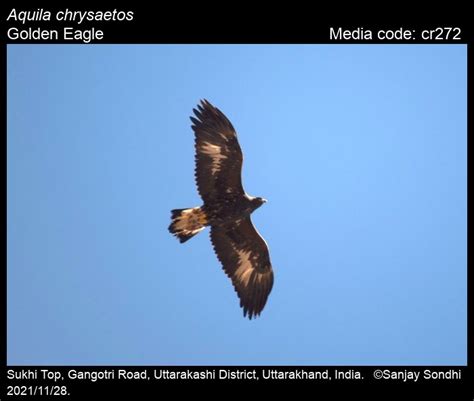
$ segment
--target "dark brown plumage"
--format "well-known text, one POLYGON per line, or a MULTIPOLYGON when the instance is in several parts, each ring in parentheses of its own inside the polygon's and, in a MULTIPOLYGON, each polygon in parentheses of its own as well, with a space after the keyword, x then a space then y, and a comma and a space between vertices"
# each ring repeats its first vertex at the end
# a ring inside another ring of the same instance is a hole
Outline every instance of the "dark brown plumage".
POLYGON ((240 299, 240 304, 244 312, 250 319, 259 315, 263 309, 273 285, 273 272, 267 244, 252 224, 250 214, 265 202, 264 198, 248 196, 243 189, 241 178, 243 157, 235 129, 223 113, 204 99, 194 111, 195 117, 191 117, 192 126, 195 136, 195 178, 199 193, 204 202, 204 206, 187 209, 176 209, 172 211, 172 221, 168 230, 182 242, 187 241, 207 226, 211 229, 210 237, 215 252, 225 272, 229 276, 240 299))

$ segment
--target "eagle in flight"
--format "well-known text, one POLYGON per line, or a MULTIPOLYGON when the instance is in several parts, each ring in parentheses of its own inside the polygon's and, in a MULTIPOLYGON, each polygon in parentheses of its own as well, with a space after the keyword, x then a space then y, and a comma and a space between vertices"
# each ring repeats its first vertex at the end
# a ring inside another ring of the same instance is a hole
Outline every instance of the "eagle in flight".
POLYGON ((210 237, 215 252, 226 274, 230 278, 239 298, 244 315, 250 319, 259 315, 263 309, 273 285, 273 273, 267 244, 251 222, 250 214, 267 201, 263 198, 250 196, 244 191, 241 178, 243 157, 235 129, 223 113, 206 100, 202 100, 194 111, 195 116, 190 117, 195 137, 195 178, 198 190, 203 202, 203 206, 185 209, 175 209, 171 211, 172 221, 168 229, 182 243, 188 240, 208 226, 210 227, 210 237))

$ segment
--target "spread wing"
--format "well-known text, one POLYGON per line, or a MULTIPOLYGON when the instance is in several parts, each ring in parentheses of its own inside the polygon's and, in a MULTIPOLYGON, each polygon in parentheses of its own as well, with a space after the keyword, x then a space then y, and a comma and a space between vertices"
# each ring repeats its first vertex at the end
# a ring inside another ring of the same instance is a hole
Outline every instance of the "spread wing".
POLYGON ((244 195, 241 179, 241 174, 243 157, 235 130, 230 122, 220 110, 213 106, 206 100, 202 100, 200 105, 193 110, 196 117, 191 117, 192 125, 195 135, 195 177, 199 193, 205 203, 210 203, 217 198, 221 198, 227 195, 244 195))
POLYGON ((263 309, 273 285, 273 272, 270 260, 267 244, 254 227, 249 216, 238 223, 231 226, 211 226, 211 240, 215 251, 226 273, 231 279, 234 287, 240 299, 240 305, 244 311, 244 317, 248 313, 250 319, 259 315, 263 309))

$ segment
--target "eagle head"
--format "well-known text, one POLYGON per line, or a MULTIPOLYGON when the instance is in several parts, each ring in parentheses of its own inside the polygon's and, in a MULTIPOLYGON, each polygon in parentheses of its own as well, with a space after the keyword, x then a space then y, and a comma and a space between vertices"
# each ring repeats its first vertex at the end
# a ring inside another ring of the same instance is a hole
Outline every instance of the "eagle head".
POLYGON ((255 197, 253 201, 256 206, 256 208, 261 206, 262 205, 267 202, 267 200, 261 197, 255 197))
POLYGON ((258 208, 262 205, 267 202, 267 200, 261 197, 254 197, 247 194, 245 194, 245 198, 247 199, 247 207, 250 212, 252 212, 258 208))

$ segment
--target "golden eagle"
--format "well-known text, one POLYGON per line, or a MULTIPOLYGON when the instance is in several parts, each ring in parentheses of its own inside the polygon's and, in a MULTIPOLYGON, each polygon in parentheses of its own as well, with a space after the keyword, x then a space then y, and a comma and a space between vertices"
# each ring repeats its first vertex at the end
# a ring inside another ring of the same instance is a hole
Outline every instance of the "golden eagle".
POLYGON ((206 100, 202 101, 193 111, 196 117, 190 117, 195 136, 195 178, 199 193, 204 203, 201 207, 172 210, 172 222, 168 229, 182 243, 188 240, 206 227, 210 225, 210 238, 216 254, 225 272, 229 276, 240 299, 240 305, 243 309, 244 316, 248 315, 249 319, 258 316, 263 309, 273 285, 273 273, 267 245, 252 223, 250 214, 267 201, 263 198, 249 196, 243 189, 241 175, 243 158, 241 149, 237 139, 237 134, 231 123, 221 111, 206 100))

